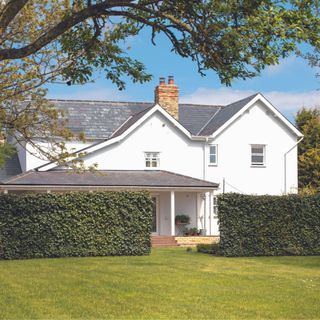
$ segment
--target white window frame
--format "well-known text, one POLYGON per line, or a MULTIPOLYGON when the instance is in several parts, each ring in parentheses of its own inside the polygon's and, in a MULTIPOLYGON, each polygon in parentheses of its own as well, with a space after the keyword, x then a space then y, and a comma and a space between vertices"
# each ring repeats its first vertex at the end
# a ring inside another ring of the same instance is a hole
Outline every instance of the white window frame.
POLYGON ((156 169, 160 168, 160 152, 154 151, 147 151, 145 152, 144 153, 145 168, 147 169, 156 169), (156 162, 156 166, 152 166, 153 161, 154 162, 156 162), (150 162, 150 166, 147 166, 147 162, 150 162))
POLYGON ((251 144, 250 147, 250 159, 251 167, 265 167, 266 165, 266 145, 264 144, 251 144), (262 155, 263 157, 263 162, 253 162, 252 159, 253 156, 260 156, 262 155), (254 148, 262 148, 263 153, 253 153, 252 149, 254 148))
POLYGON ((216 144, 210 144, 209 147, 209 165, 212 166, 217 166, 218 164, 218 145, 216 144), (213 155, 213 153, 211 153, 211 147, 215 147, 215 160, 216 160, 215 162, 211 162, 211 155, 213 155))

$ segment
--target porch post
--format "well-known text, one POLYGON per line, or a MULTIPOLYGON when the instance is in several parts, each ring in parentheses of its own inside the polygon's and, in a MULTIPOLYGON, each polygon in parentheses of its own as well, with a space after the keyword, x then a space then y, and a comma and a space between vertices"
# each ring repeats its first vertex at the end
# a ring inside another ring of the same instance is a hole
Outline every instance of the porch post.
POLYGON ((209 207, 210 205, 209 210, 209 218, 210 220, 209 235, 212 235, 213 231, 212 233, 213 225, 213 191, 210 191, 210 196, 209 207))
POLYGON ((170 193, 170 210, 171 232, 171 236, 175 236, 175 193, 176 192, 172 191, 170 193))

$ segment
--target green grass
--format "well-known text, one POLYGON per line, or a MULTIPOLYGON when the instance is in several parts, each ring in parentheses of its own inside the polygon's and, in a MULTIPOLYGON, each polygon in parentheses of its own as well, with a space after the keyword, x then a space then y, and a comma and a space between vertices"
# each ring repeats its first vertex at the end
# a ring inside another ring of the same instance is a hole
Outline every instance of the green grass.
POLYGON ((320 319, 320 257, 270 257, 248 258, 226 258, 191 252, 179 248, 171 249, 154 249, 151 256, 139 257, 66 258, 11 261, 0 261, 0 319, 50 318, 55 319, 86 318, 131 319, 255 319, 259 318, 274 319, 320 319))

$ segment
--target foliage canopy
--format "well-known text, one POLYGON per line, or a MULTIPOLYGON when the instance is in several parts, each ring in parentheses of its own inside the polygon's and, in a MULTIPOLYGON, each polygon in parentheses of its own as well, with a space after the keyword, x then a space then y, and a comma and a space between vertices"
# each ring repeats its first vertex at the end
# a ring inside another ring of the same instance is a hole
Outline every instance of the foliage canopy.
POLYGON ((229 85, 234 78, 247 79, 258 75, 265 66, 277 64, 279 59, 298 52, 298 43, 306 43, 315 49, 320 47, 319 32, 320 28, 319 17, 317 13, 317 1, 297 0, 286 1, 256 0, 229 1, 207 0, 179 1, 170 0, 74 0, 4 0, 0 4, 0 128, 21 145, 35 137, 49 139, 47 149, 33 141, 36 154, 53 161, 64 162, 70 160, 70 152, 61 141, 84 137, 75 137, 73 133, 65 129, 65 123, 58 120, 65 117, 45 99, 46 90, 42 89, 47 82, 60 81, 70 84, 82 84, 91 80, 95 70, 102 70, 106 78, 110 80, 120 89, 125 89, 125 76, 136 82, 144 82, 152 79, 143 64, 128 55, 127 39, 136 36, 144 29, 150 30, 150 41, 155 45, 157 34, 163 34, 170 40, 173 51, 182 57, 191 59, 196 63, 201 74, 205 74, 207 70, 214 70, 219 76, 222 83, 229 85))

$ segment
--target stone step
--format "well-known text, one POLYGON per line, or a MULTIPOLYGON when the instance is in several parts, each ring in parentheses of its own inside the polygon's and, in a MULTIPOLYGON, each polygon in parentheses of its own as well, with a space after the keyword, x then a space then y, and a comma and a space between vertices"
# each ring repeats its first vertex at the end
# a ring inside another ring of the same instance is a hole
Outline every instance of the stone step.
POLYGON ((177 246, 177 242, 175 241, 174 237, 170 236, 153 236, 152 235, 151 240, 152 247, 164 247, 177 246))

